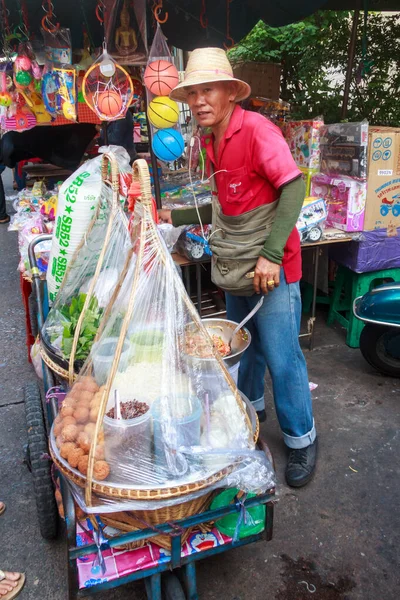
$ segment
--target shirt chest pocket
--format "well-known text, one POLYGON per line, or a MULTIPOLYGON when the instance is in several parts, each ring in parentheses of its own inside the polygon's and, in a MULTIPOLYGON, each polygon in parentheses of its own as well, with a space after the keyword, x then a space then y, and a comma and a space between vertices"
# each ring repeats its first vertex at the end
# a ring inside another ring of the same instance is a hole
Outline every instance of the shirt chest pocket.
POLYGON ((251 188, 251 182, 247 167, 241 167, 241 168, 226 172, 225 183, 226 188, 225 190, 227 203, 241 203, 249 200, 253 198, 254 194, 251 188))

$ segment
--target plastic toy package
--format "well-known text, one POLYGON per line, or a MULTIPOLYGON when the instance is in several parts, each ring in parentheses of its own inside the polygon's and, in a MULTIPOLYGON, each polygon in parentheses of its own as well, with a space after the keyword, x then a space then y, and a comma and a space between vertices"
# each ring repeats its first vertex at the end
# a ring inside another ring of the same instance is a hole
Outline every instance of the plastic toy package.
POLYGON ((367 184, 347 177, 332 177, 321 173, 316 175, 312 178, 311 187, 311 194, 324 199, 327 205, 328 213, 326 224, 331 227, 335 227, 345 231, 363 231, 365 209, 367 190, 367 184))
POLYGON ((57 208, 55 219, 55 232, 52 244, 50 261, 51 267, 47 276, 48 294, 52 303, 55 299, 67 267, 89 225, 98 206, 102 189, 103 189, 101 173, 102 163, 102 153, 111 152, 117 161, 121 178, 125 174, 130 173, 129 156, 124 148, 115 146, 100 147, 100 156, 83 163, 62 185, 59 192, 57 208))
POLYGON ((77 83, 76 72, 73 67, 57 66, 48 63, 43 72, 41 90, 44 104, 47 112, 54 118, 58 115, 63 115, 67 120, 76 121, 77 117, 77 83))
MULTIPOLYGON (((190 502, 191 511, 198 512, 209 503, 213 489, 220 487, 235 487, 246 492, 260 493, 274 486, 273 468, 262 451, 256 451, 257 419, 238 391, 225 365, 219 341, 220 330, 211 338, 186 292, 173 261, 158 232, 152 217, 151 191, 145 161, 135 161, 134 178, 149 182, 142 190, 141 202, 136 202, 132 230, 134 253, 123 284, 97 335, 88 358, 66 397, 51 432, 50 449, 56 463, 69 480, 74 497, 85 512, 101 514, 106 525, 124 518, 135 528, 135 517, 149 522, 150 516, 139 513, 190 502), (124 513, 130 510, 136 511, 130 516, 124 513)), ((227 351, 235 353, 234 343, 227 351)))
POLYGON ((72 64, 72 46, 70 29, 60 27, 55 29, 52 31, 42 29, 43 38, 45 47, 46 60, 58 66, 67 66, 72 64))
POLYGON ((296 226, 297 230, 299 231, 302 242, 317 242, 322 238, 324 226, 327 216, 326 202, 321 198, 307 197, 304 202, 296 226))
POLYGON ((282 131, 291 151, 293 158, 298 166, 311 169, 319 169, 320 165, 320 132, 324 122, 322 117, 317 117, 311 120, 297 121, 289 121, 282 124, 282 131))
POLYGON ((208 242, 208 238, 211 232, 211 225, 204 225, 202 230, 201 225, 193 225, 185 228, 184 231, 181 233, 176 245, 176 251, 183 255, 190 260, 196 261, 197 260, 203 260, 208 257, 211 257, 212 253, 208 242))
POLYGON ((112 195, 108 185, 103 184, 100 201, 85 235, 78 246, 66 271, 66 260, 61 253, 57 263, 51 263, 51 272, 60 286, 57 296, 42 329, 42 342, 49 352, 65 360, 82 364, 88 355, 104 314, 114 295, 115 290, 122 282, 132 250, 127 219, 120 205, 117 190, 112 195), (74 347, 74 333, 79 330, 79 337, 74 347))
POLYGON ((135 65, 146 64, 148 52, 147 45, 146 6, 145 0, 137 0, 133 3, 126 0, 104 0, 105 12, 105 35, 107 46, 112 56, 122 65, 135 65))
POLYGON ((321 129, 321 171, 327 175, 336 176, 344 176, 353 177, 363 181, 367 179, 368 130, 368 121, 365 120, 358 123, 344 123, 324 125, 321 129))

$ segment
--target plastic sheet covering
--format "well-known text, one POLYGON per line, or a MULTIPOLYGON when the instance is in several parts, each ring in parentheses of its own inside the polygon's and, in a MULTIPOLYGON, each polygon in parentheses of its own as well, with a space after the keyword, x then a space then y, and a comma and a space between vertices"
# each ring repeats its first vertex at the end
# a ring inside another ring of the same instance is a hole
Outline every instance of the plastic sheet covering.
POLYGON ((112 190, 108 183, 103 182, 100 201, 87 231, 81 241, 69 266, 59 293, 42 328, 42 340, 46 347, 62 358, 81 365, 88 355, 103 318, 107 313, 107 308, 116 296, 116 291, 122 283, 128 268, 133 250, 128 229, 128 221, 120 205, 118 190, 119 185, 117 164, 112 154, 103 156, 103 166, 106 170, 109 159, 115 162, 115 173, 112 190))
MULTIPOLYGON (((248 492, 261 492, 274 486, 273 470, 264 453, 256 451, 257 419, 252 425, 242 399, 218 351, 188 296, 166 247, 152 219, 150 180, 146 163, 141 160, 134 163, 134 179, 140 178, 142 194, 141 201, 136 203, 132 229, 134 256, 121 290, 78 378, 69 392, 52 429, 50 445, 54 460, 72 483, 74 492, 84 510, 97 513, 139 509, 156 510, 166 506, 191 502, 218 487, 233 486, 248 492)), ((216 328, 214 341, 218 344, 220 330, 216 328)))

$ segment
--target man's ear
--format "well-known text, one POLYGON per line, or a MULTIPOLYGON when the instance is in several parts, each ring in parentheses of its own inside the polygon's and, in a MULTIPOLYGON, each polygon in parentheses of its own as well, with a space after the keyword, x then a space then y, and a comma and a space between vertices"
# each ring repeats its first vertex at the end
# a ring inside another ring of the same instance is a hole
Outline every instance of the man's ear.
POLYGON ((238 92, 238 86, 236 82, 230 82, 229 85, 230 90, 229 97, 229 101, 231 102, 235 102, 238 92))

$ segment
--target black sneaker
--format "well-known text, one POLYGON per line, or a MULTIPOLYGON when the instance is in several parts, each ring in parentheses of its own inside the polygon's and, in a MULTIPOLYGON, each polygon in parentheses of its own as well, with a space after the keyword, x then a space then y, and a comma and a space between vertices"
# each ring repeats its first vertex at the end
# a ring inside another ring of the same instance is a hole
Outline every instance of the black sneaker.
POLYGON ((285 473, 287 484, 292 487, 301 487, 307 484, 311 479, 314 474, 316 464, 318 443, 317 438, 312 444, 302 449, 290 449, 290 452, 285 473))
POLYGON ((266 412, 264 409, 260 411, 257 411, 257 414, 259 422, 261 423, 265 422, 267 417, 266 416, 266 412))

